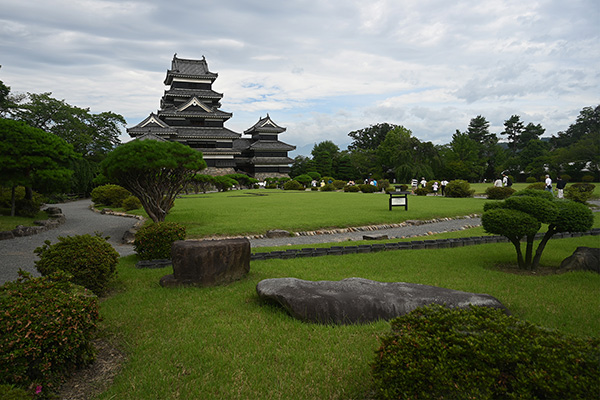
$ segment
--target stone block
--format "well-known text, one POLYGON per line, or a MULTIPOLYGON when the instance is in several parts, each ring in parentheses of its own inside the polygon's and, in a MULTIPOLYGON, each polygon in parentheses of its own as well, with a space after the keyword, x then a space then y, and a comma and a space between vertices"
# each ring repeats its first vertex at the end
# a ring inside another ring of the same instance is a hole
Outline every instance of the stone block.
POLYGON ((236 239, 210 240, 196 241, 192 240, 176 241, 172 244, 171 256, 173 267, 173 274, 165 276, 159 281, 162 287, 192 286, 205 287, 227 284, 242 278, 249 272, 251 253, 249 240, 244 238, 236 239))
POLYGON ((561 262, 560 268, 567 271, 573 271, 577 270, 592 271, 600 274, 600 248, 578 247, 573 254, 561 262))
POLYGON ((290 237, 290 232, 283 230, 270 230, 266 232, 267 239, 268 238, 281 238, 290 237))

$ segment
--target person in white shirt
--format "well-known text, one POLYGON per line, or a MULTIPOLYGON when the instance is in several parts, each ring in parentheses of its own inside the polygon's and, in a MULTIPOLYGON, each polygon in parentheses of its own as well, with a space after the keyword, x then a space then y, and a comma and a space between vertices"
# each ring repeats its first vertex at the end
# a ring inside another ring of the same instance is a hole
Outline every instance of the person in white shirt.
POLYGON ((550 192, 553 193, 552 186, 552 180, 549 175, 546 175, 545 184, 545 190, 550 192))
POLYGON ((449 182, 445 179, 444 178, 441 182, 441 195, 444 196, 445 196, 445 189, 447 185, 449 182))
POLYGON ((422 188, 425 188, 427 186, 427 182, 423 176, 422 179, 420 182, 422 188))
POLYGON ((503 184, 501 179, 499 177, 494 183, 494 187, 502 187, 503 184))

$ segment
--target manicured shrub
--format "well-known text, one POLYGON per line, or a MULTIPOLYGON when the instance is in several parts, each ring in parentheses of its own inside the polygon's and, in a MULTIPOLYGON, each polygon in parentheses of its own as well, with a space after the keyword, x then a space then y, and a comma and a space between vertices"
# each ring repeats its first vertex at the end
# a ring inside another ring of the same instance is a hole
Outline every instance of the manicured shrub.
POLYGON ((358 185, 361 192, 366 193, 373 193, 378 191, 378 189, 376 186, 368 184, 361 184, 359 185, 358 185))
POLYGON ((58 237, 58 243, 51 245, 48 240, 40 247, 36 248, 35 252, 40 258, 34 265, 44 277, 61 270, 73 275, 72 282, 82 286, 101 296, 107 290, 109 282, 115 277, 119 255, 106 239, 97 234, 94 236, 86 234, 74 236, 58 237))
POLYGON ((305 190, 305 186, 301 183, 295 180, 290 180, 285 183, 283 187, 285 191, 286 190, 305 190))
POLYGON ((336 191, 337 190, 341 190, 346 185, 346 181, 340 180, 334 180, 333 183, 332 183, 336 191))
POLYGON ((569 186, 565 189, 565 197, 576 202, 585 204, 593 195, 595 185, 590 183, 576 183, 569 186))
POLYGON ((218 191, 223 192, 224 192, 236 185, 239 183, 235 180, 226 176, 216 176, 212 178, 212 182, 213 186, 215 186, 218 191))
POLYGON ((142 208, 142 205, 139 199, 135 196, 129 196, 123 200, 121 205, 124 210, 127 211, 134 210, 142 208))
POLYGON ((450 181, 446 187, 445 192, 446 197, 463 198, 472 197, 475 191, 470 188, 469 182, 462 180, 454 180, 450 181))
POLYGON ((536 182, 532 184, 531 183, 528 187, 527 185, 527 189, 538 190, 545 190, 546 185, 545 184, 544 182, 536 182))
POLYGON ((413 192, 418 196, 425 196, 430 192, 428 188, 426 187, 419 187, 413 192))
POLYGON ((110 207, 121 207, 121 204, 124 199, 132 195, 128 190, 118 185, 110 184, 106 184, 108 185, 99 186, 93 189, 91 193, 92 202, 97 205, 97 204, 101 204, 110 207))
POLYGON ((315 186, 311 186, 310 190, 313 191, 319 191, 319 188, 321 187, 315 186))
MULTIPOLYGON (((36 216, 40 212, 40 208, 44 201, 44 196, 34 191, 32 193, 32 199, 30 200, 25 199, 25 189, 22 185, 15 188, 15 215, 31 218, 36 216)), ((12 205, 12 188, 0 188, 0 207, 4 208, 11 209, 12 205)))
POLYGON ((293 179, 303 185, 304 187, 308 187, 312 181, 314 179, 312 178, 308 174, 304 174, 296 177, 293 179))
POLYGON ((565 174, 561 174, 560 176, 564 181, 568 182, 572 180, 572 179, 571 175, 564 173, 565 174))
POLYGON ((347 185, 343 187, 344 192, 358 192, 360 191, 360 187, 357 185, 347 185))
POLYGON ((310 176, 312 180, 320 181, 321 177, 321 174, 315 171, 310 171, 312 172, 307 172, 307 176, 308 175, 310 176))
POLYGON ((388 188, 390 188, 390 181, 386 179, 382 179, 377 182, 377 186, 380 192, 381 191, 387 191, 388 188))
MULTIPOLYGON (((46 277, 34 278, 23 272, 18 280, 6 283, 0 287, 0 352, 0 383, 14 385, 37 394, 35 398, 47 398, 58 389, 62 381, 76 368, 91 363, 94 358, 94 350, 91 342, 99 317, 97 297, 88 291, 69 282, 69 275, 63 272, 59 272, 46 277)), ((0 394, 0 398, 5 399, 10 397, 0 394)))
POLYGON ((515 189, 513 189, 510 187, 488 187, 485 192, 487 196, 488 199, 493 200, 501 200, 505 199, 509 197, 514 193, 515 193, 515 189))
POLYGON ((502 310, 483 307, 472 307, 468 309, 451 309, 435 305, 417 309, 409 314, 391 321, 392 333, 381 337, 381 345, 372 366, 376 395, 379 399, 593 399, 600 391, 600 340, 575 337, 549 330, 504 314, 502 310))
POLYGON ((594 177, 591 175, 584 175, 581 179, 582 182, 592 182, 594 181, 594 177))
MULTIPOLYGON (((34 394, 28 392, 23 389, 16 387, 13 385, 4 384, 0 384, 0 399, 5 400, 34 400, 34 394)), ((37 389, 41 391, 41 386, 37 389)))
POLYGON ((399 185, 399 190, 402 191, 407 191, 408 189, 408 185, 404 184, 400 184, 402 185, 399 185))
POLYGON ((530 184, 533 183, 537 182, 537 179, 535 177, 531 176, 526 178, 525 182, 530 184))
POLYGON ((134 249, 138 255, 142 260, 167 259, 171 259, 171 247, 174 241, 179 240, 185 240, 186 234, 186 230, 184 226, 173 222, 161 222, 146 225, 137 231, 135 235, 134 245, 134 249))
POLYGON ((335 191, 336 189, 333 183, 329 183, 322 186, 320 187, 320 191, 326 191, 324 192, 331 191, 335 191))

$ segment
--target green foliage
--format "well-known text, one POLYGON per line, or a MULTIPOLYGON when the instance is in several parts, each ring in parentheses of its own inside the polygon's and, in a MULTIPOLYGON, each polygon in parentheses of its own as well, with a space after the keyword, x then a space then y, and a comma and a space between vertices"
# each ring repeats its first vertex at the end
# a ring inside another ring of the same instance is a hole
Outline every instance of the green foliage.
POLYGON ((238 184, 239 183, 235 180, 227 176, 215 176, 212 180, 212 184, 216 187, 218 191, 224 192, 228 190, 234 186, 238 184))
POLYGON ((13 385, 4 384, 0 384, 0 399, 7 400, 33 400, 34 398, 33 394, 29 393, 23 389, 16 387, 13 385))
POLYGON ((163 142, 152 140, 133 140, 117 147, 101 163, 102 173, 113 182, 118 184, 128 190, 139 199, 149 217, 155 222, 163 221, 174 203, 174 199, 185 187, 198 171, 206 167, 206 163, 203 159, 201 153, 187 146, 177 142, 163 142))
POLYGON ((344 192, 358 192, 360 191, 360 187, 357 185, 347 185, 343 187, 344 192))
POLYGON ((142 208, 142 205, 138 198, 134 196, 129 196, 123 200, 121 205, 122 207, 125 211, 136 210, 142 208))
POLYGON ((196 192, 201 191, 205 194, 213 185, 213 177, 209 175, 203 174, 195 174, 191 179, 190 183, 196 187, 196 192))
POLYGON ((531 183, 529 184, 537 182, 537 179, 535 177, 531 176, 526 178, 526 183, 531 183))
POLYGON ((301 184, 305 187, 309 186, 313 179, 310 175, 306 174, 302 174, 304 175, 300 175, 294 178, 295 181, 300 183, 301 184))
POLYGON ((413 192, 418 196, 426 196, 431 191, 426 187, 419 187, 413 192))
POLYGON ((171 259, 171 248, 174 241, 181 240, 185 240, 186 234, 186 229, 180 224, 172 222, 161 222, 146 225, 137 231, 135 235, 134 245, 134 249, 138 255, 142 260, 167 259, 171 259))
POLYGON ((369 184, 359 184, 358 186, 361 192, 366 193, 371 193, 378 192, 379 190, 376 186, 369 184))
POLYGON ((593 196, 595 185, 590 183, 576 183, 571 185, 565 189, 565 197, 576 202, 584 204, 593 196))
POLYGON ((104 294, 108 288, 108 284, 116 275, 116 266, 118 262, 119 255, 106 239, 98 234, 94 236, 87 234, 57 238, 58 242, 52 245, 48 240, 40 247, 36 248, 35 252, 40 258, 35 264, 36 268, 44 277, 61 270, 73 276, 72 282, 88 289, 98 295, 104 294))
POLYGON ((390 181, 386 179, 382 179, 378 181, 377 186, 380 191, 386 191, 390 186, 390 181))
POLYGON ((42 397, 46 397, 59 388, 60 384, 74 368, 87 365, 94 360, 94 350, 91 342, 99 317, 97 297, 81 288, 70 283, 68 274, 60 272, 41 278, 31 278, 29 274, 22 272, 20 278, 16 281, 6 283, 0 287, 0 336, 0 383, 10 384, 25 388, 39 388, 42 397))
POLYGON ((482 218, 482 225, 486 232, 506 236, 513 244, 517 254, 517 261, 520 268, 525 269, 532 269, 537 267, 548 240, 555 234, 559 232, 582 232, 590 229, 593 223, 594 218, 590 209, 582 204, 567 200, 555 199, 550 192, 531 189, 517 192, 512 196, 503 201, 494 203, 485 203, 482 218), (548 229, 539 244, 533 259, 533 248, 534 236, 541 227, 541 223, 548 224, 548 229), (527 240, 525 257, 523 257, 520 241, 525 236, 527 240))
POLYGON ((593 175, 584 175, 581 179, 582 182, 586 182, 587 183, 595 181, 593 175))
POLYGON ((91 198, 93 203, 97 205, 100 204, 111 207, 115 207, 118 208, 122 206, 122 201, 131 196, 132 196, 131 192, 124 188, 118 185, 112 184, 107 184, 105 185, 99 186, 93 189, 91 193, 91 198))
POLYGON ((327 192, 335 191, 336 189, 333 183, 328 183, 320 187, 320 191, 327 192))
POLYGON ((225 176, 234 180, 242 187, 244 187, 248 188, 252 187, 254 178, 252 178, 248 175, 242 174, 236 173, 238 174, 229 174, 225 175, 225 176))
POLYGON ((572 177, 568 174, 564 173, 559 176, 566 182, 568 182, 572 180, 572 177))
POLYGON ((305 188, 305 186, 301 183, 296 180, 289 180, 291 181, 287 181, 284 185, 284 190, 304 190, 305 188))
POLYGON ((310 176, 312 180, 320 181, 321 177, 321 174, 315 171, 311 171, 313 172, 307 172, 306 174, 310 176))
POLYGON ((471 307, 467 309, 450 309, 435 305, 417 309, 407 315, 391 321, 392 332, 382 338, 372 369, 377 397, 383 399, 516 399, 529 398, 552 399, 588 399, 600 392, 600 339, 584 339, 549 330, 504 314, 501 310, 483 307, 471 307))
POLYGON ((341 190, 346 185, 346 181, 340 180, 334 180, 332 184, 334 186, 335 190, 341 190))
POLYGON ((475 191, 470 188, 469 182, 462 180, 454 180, 450 181, 446 187, 445 192, 446 197, 461 198, 472 197, 475 191))
POLYGON ((526 187, 529 189, 541 191, 545 190, 546 185, 545 184, 544 182, 536 182, 526 187))
POLYGON ((485 192, 488 199, 493 200, 501 200, 505 199, 509 197, 516 192, 514 188, 508 187, 488 187, 485 192))

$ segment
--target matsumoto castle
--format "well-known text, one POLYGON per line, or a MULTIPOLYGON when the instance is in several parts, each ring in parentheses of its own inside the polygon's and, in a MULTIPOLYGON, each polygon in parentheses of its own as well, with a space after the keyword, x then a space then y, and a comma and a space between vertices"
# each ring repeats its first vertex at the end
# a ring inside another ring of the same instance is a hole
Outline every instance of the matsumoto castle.
POLYGON ((130 136, 139 140, 149 139, 177 141, 201 151, 208 167, 203 173, 213 175, 223 175, 233 173, 245 173, 257 179, 286 176, 290 170, 290 165, 293 161, 287 154, 296 147, 278 140, 278 135, 287 129, 278 125, 268 116, 259 119, 257 123, 245 131, 246 137, 225 127, 224 124, 233 114, 220 110, 223 95, 212 90, 212 84, 219 77, 217 73, 210 72, 204 56, 201 60, 178 59, 175 53, 170 68, 167 72, 164 84, 169 87, 164 93, 157 113, 152 113, 136 126, 126 129, 130 136))

